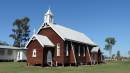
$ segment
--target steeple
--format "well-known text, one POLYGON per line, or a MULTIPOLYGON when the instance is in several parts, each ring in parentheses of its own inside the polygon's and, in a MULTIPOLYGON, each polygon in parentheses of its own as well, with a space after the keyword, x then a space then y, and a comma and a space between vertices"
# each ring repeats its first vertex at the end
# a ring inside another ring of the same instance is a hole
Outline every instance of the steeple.
POLYGON ((54 16, 53 13, 52 14, 50 7, 47 12, 45 14, 44 19, 44 23, 53 23, 54 20, 53 19, 54 16))

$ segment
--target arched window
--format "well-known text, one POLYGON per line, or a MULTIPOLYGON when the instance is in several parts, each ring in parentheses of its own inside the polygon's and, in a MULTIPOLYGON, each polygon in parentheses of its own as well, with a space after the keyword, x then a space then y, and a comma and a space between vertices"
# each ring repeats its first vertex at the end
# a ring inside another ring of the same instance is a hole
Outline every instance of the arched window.
POLYGON ((60 44, 58 42, 57 47, 57 56, 60 56, 60 44))
POLYGON ((36 49, 33 49, 32 53, 32 57, 36 57, 36 49))

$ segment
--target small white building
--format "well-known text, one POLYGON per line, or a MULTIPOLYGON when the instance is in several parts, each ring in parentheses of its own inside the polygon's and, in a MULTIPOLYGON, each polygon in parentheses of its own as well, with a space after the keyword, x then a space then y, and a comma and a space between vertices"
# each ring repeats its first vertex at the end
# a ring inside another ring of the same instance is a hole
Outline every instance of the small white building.
POLYGON ((22 48, 15 47, 11 46, 0 45, 0 61, 17 61, 15 62, 20 61, 25 61, 26 59, 26 49, 22 48))

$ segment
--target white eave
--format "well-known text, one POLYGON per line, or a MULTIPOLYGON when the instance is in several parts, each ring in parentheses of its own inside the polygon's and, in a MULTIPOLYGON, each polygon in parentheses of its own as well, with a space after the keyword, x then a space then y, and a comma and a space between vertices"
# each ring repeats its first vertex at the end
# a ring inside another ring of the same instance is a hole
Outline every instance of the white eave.
POLYGON ((48 39, 48 37, 42 35, 36 34, 32 36, 26 45, 25 48, 27 48, 28 44, 34 39, 38 40, 38 41, 42 47, 47 46, 52 47, 56 46, 48 39))
POLYGON ((48 39, 48 37, 40 35, 36 34, 38 35, 34 35, 34 36, 39 42, 43 47, 44 45, 47 46, 52 46, 53 48, 54 44, 48 39))
POLYGON ((66 27, 60 25, 54 24, 49 24, 52 29, 64 40, 68 39, 69 40, 73 40, 79 42, 80 42, 91 45, 96 45, 94 42, 83 33, 76 31, 66 27))
POLYGON ((25 48, 21 48, 12 46, 0 45, 0 49, 8 49, 21 50, 25 50, 25 48))
POLYGON ((95 52, 97 53, 100 49, 100 47, 93 47, 91 51, 92 53, 95 52))

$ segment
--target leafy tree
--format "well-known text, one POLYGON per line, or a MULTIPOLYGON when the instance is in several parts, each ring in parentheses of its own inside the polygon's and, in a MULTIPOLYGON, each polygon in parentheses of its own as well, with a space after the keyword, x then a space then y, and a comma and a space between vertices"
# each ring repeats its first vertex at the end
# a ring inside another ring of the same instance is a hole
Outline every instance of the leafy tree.
POLYGON ((130 51, 128 51, 128 54, 130 58, 130 51))
POLYGON ((117 59, 120 59, 121 55, 120 56, 120 51, 117 51, 117 59))
POLYGON ((28 24, 30 19, 27 17, 25 17, 21 19, 16 19, 13 24, 13 27, 12 32, 14 33, 9 35, 9 36, 14 39, 14 43, 13 46, 20 47, 24 47, 27 40, 28 42, 29 38, 29 31, 30 33, 29 26, 30 28, 29 24, 28 24))
POLYGON ((115 45, 116 41, 114 37, 107 37, 105 40, 106 44, 104 49, 108 51, 109 51, 110 58, 111 57, 112 57, 111 53, 112 55, 112 46, 115 45))
POLYGON ((113 54, 112 57, 112 59, 115 59, 115 54, 113 54))

